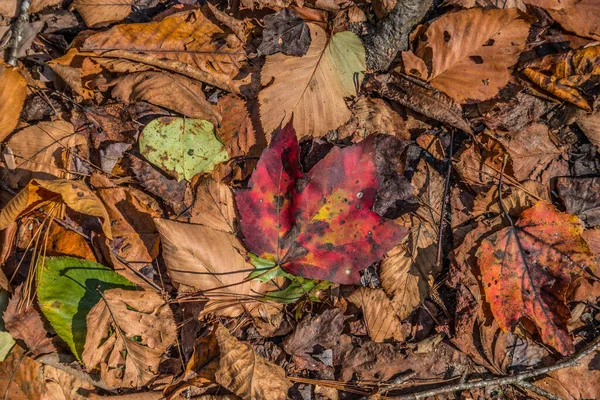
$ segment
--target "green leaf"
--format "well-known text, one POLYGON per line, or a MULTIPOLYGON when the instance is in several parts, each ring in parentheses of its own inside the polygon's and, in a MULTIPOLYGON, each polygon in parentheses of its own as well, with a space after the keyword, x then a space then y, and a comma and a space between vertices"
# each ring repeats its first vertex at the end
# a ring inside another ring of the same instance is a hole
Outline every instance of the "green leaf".
POLYGON ((250 273, 249 278, 252 279, 256 279, 262 282, 267 282, 278 277, 282 276, 291 279, 295 276, 284 271, 280 266, 276 265, 273 261, 259 257, 252 253, 248 253, 251 263, 256 269, 254 272, 250 273))
POLYGON ((198 173, 210 173, 218 163, 228 160, 228 155, 223 144, 215 137, 213 124, 207 121, 199 119, 161 117, 152 121, 143 129, 139 139, 140 152, 152 163, 174 177, 179 181, 183 179, 189 180, 198 173))
POLYGON ((265 294, 264 299, 272 301, 287 304, 295 302, 305 296, 308 296, 308 299, 312 301, 319 302, 320 300, 317 293, 321 290, 326 289, 332 285, 332 283, 327 281, 320 281, 308 279, 304 279, 300 277, 296 277, 292 283, 285 289, 278 291, 269 292, 265 294))
POLYGON ((0 289, 0 362, 5 360, 6 356, 7 356, 14 345, 15 341, 10 334, 5 329, 4 321, 2 316, 4 312, 7 307, 9 299, 8 293, 5 289, 0 289))
POLYGON ((344 89, 345 96, 355 96, 357 91, 355 81, 359 87, 362 82, 366 68, 366 64, 365 49, 359 37, 351 31, 345 31, 334 34, 327 48, 325 57, 328 57, 333 65, 341 85, 344 89), (355 80, 356 73, 358 80, 355 80))
POLYGON ((116 288, 129 289, 136 289, 135 285, 125 278, 103 265, 86 260, 69 257, 48 257, 38 264, 37 275, 37 294, 41 310, 57 333, 69 346, 77 358, 81 360, 87 331, 86 318, 90 310, 100 301, 101 297, 99 291, 116 288))

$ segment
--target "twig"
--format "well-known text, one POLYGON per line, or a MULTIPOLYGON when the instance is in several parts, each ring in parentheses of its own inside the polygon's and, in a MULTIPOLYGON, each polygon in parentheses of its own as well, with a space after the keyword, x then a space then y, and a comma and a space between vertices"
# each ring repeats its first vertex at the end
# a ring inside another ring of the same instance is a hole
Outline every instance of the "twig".
POLYGON ((443 234, 445 222, 446 206, 448 198, 449 189, 450 183, 450 178, 452 170, 453 147, 454 137, 454 130, 452 130, 449 151, 448 160, 447 175, 445 181, 444 193, 442 200, 442 207, 440 217, 439 229, 438 234, 438 241, 437 252, 436 265, 438 268, 442 265, 443 234))
POLYGON ((473 382, 467 382, 453 385, 445 386, 438 388, 410 394, 393 397, 387 397, 388 399, 401 400, 413 400, 448 393, 478 388, 482 388, 492 386, 509 385, 513 384, 518 385, 528 379, 537 377, 554 371, 579 365, 578 361, 596 350, 600 347, 600 335, 593 340, 579 352, 563 361, 555 365, 541 368, 511 376, 473 382))
POLYGON ((546 398, 550 400, 563 400, 562 398, 546 391, 528 382, 524 381, 516 383, 518 387, 519 386, 546 398))
POLYGON ((17 64, 17 57, 20 46, 23 39, 23 32, 29 17, 28 11, 30 6, 30 0, 22 0, 19 9, 17 18, 13 26, 12 35, 12 43, 10 49, 8 61, 7 61, 9 65, 16 66, 17 64))

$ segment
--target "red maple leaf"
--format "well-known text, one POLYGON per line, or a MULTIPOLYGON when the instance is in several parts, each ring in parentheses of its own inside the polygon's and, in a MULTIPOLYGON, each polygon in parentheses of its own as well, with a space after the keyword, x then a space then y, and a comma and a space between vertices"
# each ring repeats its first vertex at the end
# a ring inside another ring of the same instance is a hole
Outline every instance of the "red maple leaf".
POLYGON ((371 211, 380 183, 376 172, 374 139, 371 137, 358 144, 343 149, 335 147, 305 175, 301 172, 299 160, 299 146, 293 126, 289 124, 274 133, 270 145, 263 153, 249 182, 250 189, 236 192, 236 202, 241 218, 241 226, 247 248, 261 257, 272 260, 289 273, 312 279, 326 280, 342 284, 357 284, 360 279, 359 272, 380 259, 408 233, 405 229, 371 211))

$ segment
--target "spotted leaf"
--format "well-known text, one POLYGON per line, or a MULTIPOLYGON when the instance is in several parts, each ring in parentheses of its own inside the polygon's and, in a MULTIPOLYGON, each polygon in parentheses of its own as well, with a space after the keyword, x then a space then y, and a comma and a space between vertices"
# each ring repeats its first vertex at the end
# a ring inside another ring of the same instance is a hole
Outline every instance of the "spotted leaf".
POLYGON ((360 278, 359 272, 378 260, 407 234, 405 229, 371 211, 380 184, 375 165, 375 144, 373 138, 343 149, 335 147, 305 175, 301 172, 298 158, 299 148, 294 128, 289 122, 284 128, 275 132, 269 147, 262 155, 249 183, 249 189, 236 193, 236 200, 239 212, 242 217, 241 224, 246 244, 251 251, 280 265, 287 272, 307 278, 325 280, 345 284, 356 284, 360 278))

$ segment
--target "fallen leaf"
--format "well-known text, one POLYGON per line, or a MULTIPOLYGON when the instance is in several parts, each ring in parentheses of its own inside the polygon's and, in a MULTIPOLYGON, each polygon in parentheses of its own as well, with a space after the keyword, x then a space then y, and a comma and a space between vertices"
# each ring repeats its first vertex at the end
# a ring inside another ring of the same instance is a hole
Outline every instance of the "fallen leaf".
POLYGON ((381 19, 387 16, 394 8, 398 0, 374 0, 372 3, 373 10, 377 18, 381 19))
POLYGON ((312 356, 314 348, 318 346, 325 349, 331 349, 336 345, 344 327, 344 310, 340 308, 336 308, 327 310, 316 316, 306 315, 299 323, 291 334, 282 342, 282 347, 285 352, 291 355, 294 362, 300 368, 319 371, 327 368, 324 364, 316 359, 312 356))
POLYGON ((4 314, 5 311, 9 302, 9 292, 3 289, 0 289, 0 355, 0 363, 4 361, 7 357, 13 348, 16 343, 12 336, 5 327, 4 314))
POLYGON ((37 266, 37 296, 41 310, 56 332, 69 346, 74 355, 80 360, 83 352, 87 329, 86 315, 101 299, 100 290, 119 288, 132 290, 136 287, 125 278, 106 267, 100 264, 86 260, 69 257, 47 257, 37 266))
POLYGON ((17 68, 7 66, 7 65, 0 61, 0 141, 4 141, 4 139, 10 135, 17 126, 19 119, 27 94, 27 81, 17 68))
POLYGON ((369 82, 367 87, 371 90, 390 100, 395 101, 415 111, 428 117, 470 133, 472 132, 468 122, 464 119, 462 109, 453 99, 444 93, 426 84, 415 79, 407 76, 387 74, 388 75, 378 75, 369 82))
POLYGON ((600 190, 600 179, 593 177, 559 177, 556 182, 556 189, 560 198, 563 202, 565 206, 566 212, 577 215, 588 227, 595 227, 600 225, 600 197, 598 194, 600 190))
POLYGON ((266 87, 259 93, 260 114, 264 131, 269 134, 281 125, 285 125, 293 116, 298 138, 323 136, 329 131, 337 128, 348 120, 351 114, 343 98, 356 95, 355 74, 358 78, 358 85, 362 80, 362 75, 366 68, 365 51, 360 39, 352 32, 339 32, 329 38, 325 30, 316 24, 308 23, 312 41, 307 53, 302 57, 287 56, 283 54, 277 54, 267 57, 261 72, 261 84, 266 87))
POLYGON ((375 342, 383 342, 388 339, 393 339, 399 342, 404 341, 406 334, 403 330, 400 321, 394 312, 393 305, 383 290, 367 288, 363 287, 352 293, 348 299, 350 301, 362 309, 363 316, 369 337, 375 342))
POLYGON ((108 215, 100 200, 93 194, 83 181, 64 180, 59 179, 48 181, 32 179, 26 187, 19 192, 0 212, 0 230, 4 229, 23 215, 34 210, 52 203, 63 203, 73 210, 82 214, 98 217, 101 219, 103 232, 108 238, 112 238, 110 223, 108 215))
POLYGON ((334 148, 307 173, 305 181, 300 170, 298 141, 293 127, 290 122, 286 127, 274 133, 270 146, 263 153, 249 182, 250 189, 236 192, 236 202, 241 218, 241 227, 247 247, 254 253, 278 264, 287 272, 307 278, 325 280, 345 284, 357 283, 361 277, 358 272, 378 260, 406 235, 406 230, 371 211, 379 185, 375 162, 375 140, 368 139, 358 144, 344 149, 334 148))
POLYGON ((20 284, 15 290, 2 317, 6 328, 14 339, 23 341, 33 356, 37 356, 58 351, 55 341, 48 337, 40 311, 34 305, 29 303, 23 297, 23 292, 24 284, 20 284))
POLYGON ((263 39, 258 49, 259 53, 265 55, 271 55, 280 52, 286 55, 299 57, 305 55, 308 50, 311 43, 311 33, 308 24, 300 17, 296 11, 292 9, 285 8, 275 13, 265 16, 263 20, 265 25, 263 32, 263 39))
POLYGON ((455 156, 456 161, 454 166, 461 177, 475 192, 488 191, 491 185, 497 185, 498 180, 503 163, 503 159, 506 152, 497 140, 488 135, 483 135, 476 143, 465 143, 455 156))
POLYGON ((95 34, 86 39, 82 49, 86 51, 92 51, 104 57, 120 58, 182 73, 187 76, 229 91, 237 92, 238 90, 232 79, 238 74, 241 62, 246 58, 242 45, 238 38, 228 36, 223 30, 213 23, 199 10, 193 10, 172 14, 157 22, 118 25, 107 31, 95 34))
POLYGON ((97 261, 92 249, 84 237, 78 233, 55 222, 53 222, 49 229, 48 237, 45 244, 46 248, 45 255, 54 256, 70 256, 85 259, 92 261, 97 261))
POLYGON ((483 240, 477 254, 486 296, 498 325, 504 330, 513 330, 522 317, 526 317, 536 324, 544 343, 549 344, 562 354, 571 354, 574 350, 573 340, 566 330, 566 323, 571 316, 565 304, 565 297, 572 278, 588 267, 592 272, 595 268, 593 256, 588 246, 581 236, 583 229, 582 224, 576 216, 558 212, 551 204, 539 202, 531 208, 525 211, 513 226, 502 229, 483 240))
POLYGON ((158 366, 162 355, 168 347, 175 344, 177 339, 177 330, 171 309, 162 297, 155 292, 125 290, 117 288, 103 291, 102 299, 87 313, 86 322, 88 327, 82 358, 88 372, 99 366, 101 376, 104 382, 112 387, 138 388, 147 384, 158 375, 158 366))
POLYGON ((424 151, 426 151, 437 160, 445 160, 446 156, 443 144, 441 142, 439 137, 432 134, 425 133, 418 136, 415 141, 424 151))
POLYGON ((189 285, 203 292, 209 300, 203 312, 207 313, 214 312, 220 315, 235 317, 246 311, 251 311, 260 304, 258 299, 261 293, 265 292, 268 286, 256 280, 247 280, 248 274, 255 269, 246 259, 246 250, 234 234, 221 231, 207 226, 182 223, 158 218, 155 222, 161 237, 163 254, 169 275, 175 283, 189 285))
POLYGON ((87 158, 87 140, 82 134, 74 132, 73 126, 66 121, 58 120, 53 122, 41 122, 37 124, 23 129, 12 135, 6 143, 6 148, 10 149, 15 165, 12 169, 9 165, 1 165, 5 182, 14 187, 25 186, 32 178, 39 179, 50 179, 54 177, 61 177, 68 178, 72 176, 69 172, 72 168, 72 163, 69 158, 69 150, 74 151, 79 148, 83 157, 87 158))
POLYGON ((486 126, 491 129, 497 131, 511 132, 517 134, 539 119, 545 114, 550 111, 553 106, 552 104, 536 96, 528 94, 523 91, 521 91, 514 96, 511 96, 507 102, 497 102, 485 113, 484 117, 486 126))
MULTIPOLYGON (((503 204, 509 215, 512 217, 518 218, 525 209, 529 208, 535 204, 539 199, 550 201, 547 193, 547 189, 544 185, 534 181, 524 181, 520 187, 516 186, 504 189, 502 198, 503 204)), ((498 215, 503 214, 498 197, 498 186, 492 186, 488 192, 482 193, 474 200, 473 205, 472 216, 477 217, 485 214, 492 213, 498 215)))
POLYGON ((183 179, 190 180, 199 173, 210 173, 219 162, 227 160, 228 156, 222 143, 214 136, 214 125, 206 120, 163 117, 154 120, 147 125, 142 132, 139 139, 140 153, 152 163, 180 181, 183 179))
POLYGON ((581 129, 590 142, 596 146, 597 148, 600 147, 600 112, 593 112, 595 113, 581 115, 576 122, 577 126, 581 129))
POLYGON ((0 392, 4 395, 10 394, 10 400, 18 400, 43 399, 43 387, 41 384, 39 376, 42 368, 42 364, 26 356, 26 351, 17 345, 6 359, 0 363, 0 392))
POLYGON ((215 373, 216 380, 219 384, 246 400, 265 399, 284 400, 288 398, 287 393, 292 384, 288 381, 282 368, 265 360, 256 354, 252 347, 245 343, 240 342, 227 331, 222 325, 218 325, 215 334, 219 345, 220 355, 219 368, 215 373))
POLYGON ((204 179, 199 182, 196 188, 196 194, 193 205, 191 210, 190 223, 203 225, 221 231, 231 233, 235 233, 236 217, 233 195, 231 189, 225 184, 209 179, 204 179))
POLYGON ((144 101, 160 106, 192 118, 208 120, 216 126, 221 126, 221 116, 213 110, 204 95, 201 84, 181 75, 169 73, 147 71, 127 75, 116 79, 111 94, 115 98, 127 104, 144 101))
POLYGON ((222 116, 222 125, 217 129, 217 133, 223 143, 224 143, 230 158, 238 157, 247 155, 252 147, 256 144, 256 131, 254 127, 251 113, 252 113, 253 104, 246 101, 234 95, 229 94, 220 99, 216 107, 222 116))
POLYGON ((360 381, 374 381, 385 382, 389 380, 394 376, 410 368, 410 366, 404 363, 405 355, 397 351, 390 343, 377 343, 369 341, 352 348, 350 352, 341 359, 340 379, 343 381, 351 381, 354 377, 360 381))
POLYGON ((522 0, 527 4, 542 8, 549 13, 552 18, 566 30, 574 33, 580 36, 588 37, 595 40, 600 40, 600 13, 596 0, 570 0, 566 1, 550 0, 522 0))
POLYGON ((71 9, 75 9, 82 17, 88 27, 98 27, 108 25, 112 23, 118 22, 124 19, 131 13, 133 0, 75 0, 71 5, 71 9))
MULTIPOLYGON (((446 13, 426 26, 414 48, 415 55, 424 61, 428 68, 428 75, 423 78, 434 87, 445 93, 461 104, 476 100, 485 100, 493 97, 508 83, 510 76, 510 68, 516 63, 520 53, 523 49, 529 32, 530 23, 525 19, 525 15, 516 9, 498 9, 484 10, 478 7, 453 13, 446 13)), ((405 70, 420 69, 418 65, 405 65, 405 70)), ((411 58, 402 58, 406 61, 411 58)))
POLYGON ((524 75, 537 85, 562 100, 570 102, 587 111, 592 111, 592 109, 587 101, 580 92, 585 83, 600 76, 600 45, 596 45, 577 50, 572 50, 566 53, 549 55, 537 60, 535 60, 522 71, 524 75))
MULTIPOLYGON (((16 54, 17 58, 21 58, 26 57, 38 35, 44 27, 44 22, 40 21, 35 21, 31 22, 25 22, 21 31, 21 39, 16 54)), ((0 26, 0 38, 4 37, 8 31, 13 28, 10 26, 0 26)), ((8 58, 9 51, 8 46, 3 46, 4 59, 8 58)))
POLYGON ((346 137, 353 137, 355 141, 359 141, 368 137, 369 135, 382 133, 396 136, 401 139, 410 140, 410 135, 401 116, 388 105, 384 100, 378 98, 362 97, 351 106, 352 115, 352 119, 346 124, 338 129, 338 136, 341 140, 346 137))

